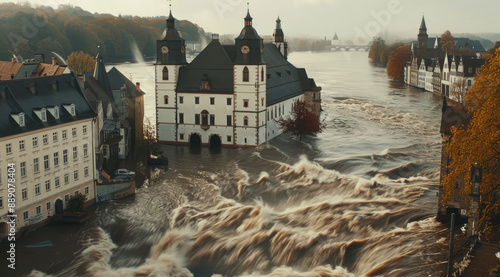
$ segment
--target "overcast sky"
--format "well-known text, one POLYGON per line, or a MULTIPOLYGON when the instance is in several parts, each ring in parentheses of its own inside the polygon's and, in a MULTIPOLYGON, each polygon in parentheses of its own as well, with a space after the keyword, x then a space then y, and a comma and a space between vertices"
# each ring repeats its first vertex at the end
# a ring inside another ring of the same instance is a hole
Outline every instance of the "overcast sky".
MULTIPOLYGON (((380 32, 387 34, 392 38, 416 38, 422 16, 424 14, 429 34, 440 34, 449 29, 453 34, 466 33, 500 33, 500 0, 479 0, 475 1, 465 0, 250 0, 250 10, 255 27, 261 36, 271 35, 275 26, 275 21, 278 16, 282 19, 282 26, 286 36, 326 37, 331 39, 336 31, 341 39, 352 39, 363 40, 380 32)), ((171 2, 173 15, 178 19, 187 19, 203 27, 205 31, 222 34, 238 34, 242 27, 247 8, 247 0, 171 0, 137 0, 133 1, 121 0, 53 0, 39 1, 29 0, 28 2, 56 7, 61 4, 70 4, 91 12, 128 15, 151 16, 168 15, 169 6, 171 2)), ((0 0, 0 2, 27 2, 25 1, 8 1, 0 0)))

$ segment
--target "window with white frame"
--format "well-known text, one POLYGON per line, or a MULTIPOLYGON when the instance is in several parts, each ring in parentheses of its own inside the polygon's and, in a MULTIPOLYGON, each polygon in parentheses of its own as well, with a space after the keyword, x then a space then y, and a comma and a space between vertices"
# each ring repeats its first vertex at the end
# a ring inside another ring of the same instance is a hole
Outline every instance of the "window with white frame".
POLYGON ((65 185, 69 184, 69 173, 66 173, 64 176, 64 183, 65 185))
POLYGON ((11 154, 12 152, 12 145, 11 143, 7 143, 6 146, 6 154, 11 154))
POLYGON ((45 185, 46 191, 50 191, 51 187, 50 182, 50 180, 46 180, 45 183, 45 185))
POLYGON ((21 162, 20 165, 20 173, 21 177, 26 177, 26 162, 21 162))
POLYGON ((42 138, 43 143, 44 145, 48 144, 48 135, 46 134, 44 134, 42 138))
POLYGON ((25 142, 24 140, 20 140, 19 143, 19 149, 20 151, 24 151, 25 149, 25 142))
POLYGON ((57 142, 58 140, 58 133, 57 132, 53 132, 53 142, 57 142))
POLYGON ((67 130, 63 130, 62 133, 62 139, 65 140, 67 139, 67 130))
POLYGON ((84 169, 84 176, 87 177, 89 176, 89 168, 87 165, 84 169))
POLYGON ((83 153, 84 157, 88 157, 88 144, 84 144, 83 147, 83 153))
POLYGON ((38 137, 33 137, 32 140, 32 146, 34 147, 38 147, 38 137))
POLYGON ((35 195, 40 195, 41 191, 40 188, 40 184, 36 184, 38 185, 35 185, 35 195))
POLYGON ((77 181, 78 179, 78 170, 75 170, 74 173, 74 180, 77 181))
POLYGON ((23 188, 25 189, 22 189, 22 200, 27 200, 28 196, 27 192, 27 188, 23 188))
POLYGON ((41 206, 37 206, 36 209, 36 215, 42 214, 41 213, 41 206))
POLYGON ((48 211, 52 210, 51 209, 51 202, 47 202, 46 205, 47 212, 48 211))
POLYGON ((55 183, 55 188, 59 188, 60 186, 60 178, 59 177, 55 177, 55 181, 54 179, 55 183))
POLYGON ((56 152, 53 154, 54 158, 54 167, 57 167, 59 164, 59 156, 58 154, 60 153, 56 152))
POLYGON ((77 136, 77 130, 75 126, 73 129, 72 127, 72 136, 75 137, 77 136))
POLYGON ((83 125, 82 128, 82 132, 85 136, 87 133, 87 125, 83 125))
POLYGON ((88 195, 89 195, 89 187, 87 187, 89 186, 85 187, 85 194, 88 195))
POLYGON ((68 150, 66 149, 64 150, 63 151, 63 162, 65 165, 68 161, 68 150))
POLYGON ((75 161, 78 157, 77 151, 77 147, 75 147, 77 146, 73 147, 73 158, 75 161))
POLYGON ((33 161, 33 172, 35 173, 39 173, 39 158, 34 158, 33 161))
POLYGON ((24 211, 26 212, 23 212, 23 218, 24 220, 28 220, 29 216, 29 212, 28 211, 24 211))
POLYGON ((44 155, 44 169, 47 170, 49 169, 49 155, 44 155))

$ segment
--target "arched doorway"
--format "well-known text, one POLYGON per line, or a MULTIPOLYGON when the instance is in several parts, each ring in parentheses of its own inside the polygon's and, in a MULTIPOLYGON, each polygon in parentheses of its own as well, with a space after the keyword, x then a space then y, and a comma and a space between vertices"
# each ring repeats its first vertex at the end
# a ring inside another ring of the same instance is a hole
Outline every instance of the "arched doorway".
POLYGON ((191 134, 190 139, 189 137, 190 146, 189 150, 191 154, 200 154, 201 152, 201 138, 198 134, 194 133, 195 134, 191 134))
POLYGON ((63 202, 59 197, 55 202, 54 207, 55 205, 55 214, 58 215, 62 215, 63 213, 63 202))
POLYGON ((210 152, 213 153, 218 153, 220 152, 222 148, 222 144, 221 139, 218 135, 212 135, 210 138, 209 144, 210 146, 210 152))
POLYGON ((201 148, 201 137, 197 134, 191 134, 189 141, 190 141, 190 146, 192 147, 201 148))

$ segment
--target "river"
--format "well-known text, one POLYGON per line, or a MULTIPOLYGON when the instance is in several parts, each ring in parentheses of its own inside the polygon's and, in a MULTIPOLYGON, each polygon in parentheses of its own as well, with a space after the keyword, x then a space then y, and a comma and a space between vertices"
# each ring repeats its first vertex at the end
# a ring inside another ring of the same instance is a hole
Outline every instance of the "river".
MULTIPOLYGON (((139 189, 133 198, 98 205, 95 209, 96 217, 77 230, 61 234, 55 240, 76 235, 79 247, 70 265, 65 265, 63 270, 40 270, 55 276, 201 276, 219 275, 225 276, 308 276, 441 276, 446 255, 446 227, 435 221, 439 178, 441 97, 388 80, 384 69, 369 64, 366 52, 331 52, 327 53, 293 52, 288 60, 298 67, 303 67, 322 89, 323 116, 328 127, 323 133, 302 142, 282 135, 265 145, 252 149, 223 149, 216 154, 205 148, 194 154, 188 147, 162 146, 170 161, 169 169, 155 169, 152 180, 139 189)), ((148 63, 114 65, 126 76, 137 82, 146 93, 146 117, 154 119, 154 67, 148 63)))

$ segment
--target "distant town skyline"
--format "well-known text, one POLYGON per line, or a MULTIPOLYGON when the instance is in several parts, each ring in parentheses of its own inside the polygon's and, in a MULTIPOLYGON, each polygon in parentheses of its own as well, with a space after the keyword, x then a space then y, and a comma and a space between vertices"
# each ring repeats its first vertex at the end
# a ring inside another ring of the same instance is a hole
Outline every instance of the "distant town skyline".
POLYGON ((429 35, 439 35, 449 29, 453 34, 470 33, 499 33, 500 19, 498 12, 500 4, 497 0, 480 0, 471 5, 470 1, 456 0, 433 1, 429 0, 315 0, 276 0, 272 1, 220 0, 211 1, 193 0, 171 0, 122 1, 112 0, 105 1, 91 0, 47 0, 42 4, 38 1, 8 1, 0 0, 0 3, 12 2, 17 3, 29 2, 33 5, 43 5, 56 8, 60 5, 74 5, 93 13, 108 13, 113 15, 154 16, 166 16, 169 12, 169 5, 172 4, 172 12, 175 18, 188 20, 200 26, 207 32, 223 34, 236 34, 240 31, 247 8, 247 2, 249 2, 251 15, 254 19, 254 25, 261 36, 271 35, 275 27, 275 20, 280 16, 286 37, 308 37, 332 39, 336 32, 341 39, 357 40, 363 42, 381 34, 391 39, 405 39, 415 37, 423 14, 425 16, 429 35))

